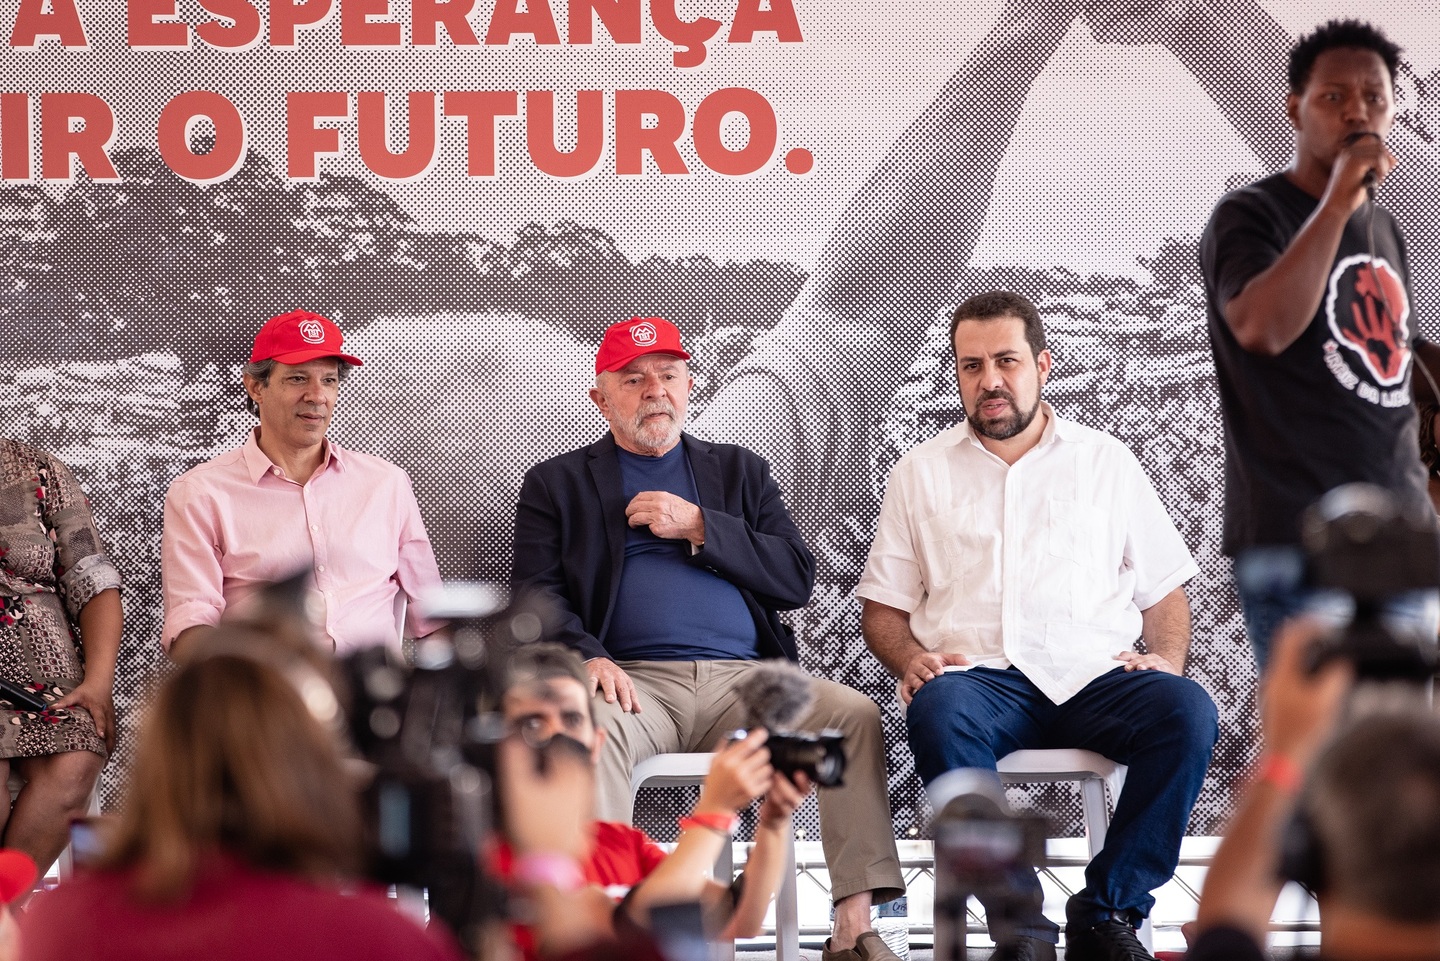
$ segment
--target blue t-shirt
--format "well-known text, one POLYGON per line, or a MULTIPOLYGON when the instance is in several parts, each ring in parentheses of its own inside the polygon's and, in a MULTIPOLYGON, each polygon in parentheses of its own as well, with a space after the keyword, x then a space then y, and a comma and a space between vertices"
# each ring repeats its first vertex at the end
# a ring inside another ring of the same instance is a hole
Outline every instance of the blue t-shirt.
MULTIPOLYGON (((628 530, 618 595, 605 640, 606 648, 615 660, 693 661, 758 658, 758 641, 755 623, 743 597, 733 583, 690 561, 691 545, 687 540, 658 538, 646 526, 628 530)), ((698 494, 683 442, 659 458, 637 455, 617 448, 626 503, 642 491, 664 491, 698 504, 698 494)))

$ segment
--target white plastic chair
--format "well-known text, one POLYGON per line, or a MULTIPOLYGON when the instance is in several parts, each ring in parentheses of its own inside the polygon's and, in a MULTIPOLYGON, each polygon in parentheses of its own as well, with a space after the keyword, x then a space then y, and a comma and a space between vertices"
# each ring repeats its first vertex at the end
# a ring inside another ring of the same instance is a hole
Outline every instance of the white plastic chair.
POLYGON ((1110 817, 1105 791, 1108 785, 1112 796, 1118 799, 1127 771, 1126 767, 1095 752, 1078 749, 1017 750, 997 761, 997 770, 1003 784, 1078 782, 1082 811, 1082 820, 1088 843, 1089 857, 1094 858, 1104 845, 1110 817))
MULTIPOLYGON (((654 756, 634 766, 631 776, 631 810, 641 787, 676 787, 702 784, 708 774, 713 755, 708 753, 669 753, 654 756)), ((775 899, 776 941, 776 961, 799 961, 799 922, 794 837, 792 833, 787 844, 785 873, 775 899)), ((727 884, 734 875, 732 846, 726 845, 716 863, 715 872, 718 879, 727 884)), ((734 957, 733 941, 728 956, 734 957)))

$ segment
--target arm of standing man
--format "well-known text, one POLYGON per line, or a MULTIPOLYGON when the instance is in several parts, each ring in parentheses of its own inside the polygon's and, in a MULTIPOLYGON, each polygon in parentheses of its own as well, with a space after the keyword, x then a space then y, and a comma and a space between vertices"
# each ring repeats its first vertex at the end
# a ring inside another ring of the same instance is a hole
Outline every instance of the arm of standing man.
POLYGON ((1320 306, 1346 224, 1367 197, 1364 179, 1372 168, 1381 182, 1395 164, 1395 158, 1378 134, 1364 135, 1343 149, 1336 160, 1320 204, 1276 260, 1246 282, 1240 291, 1221 304, 1221 313, 1238 342, 1245 350, 1265 356, 1277 356, 1292 344, 1310 324, 1320 306))

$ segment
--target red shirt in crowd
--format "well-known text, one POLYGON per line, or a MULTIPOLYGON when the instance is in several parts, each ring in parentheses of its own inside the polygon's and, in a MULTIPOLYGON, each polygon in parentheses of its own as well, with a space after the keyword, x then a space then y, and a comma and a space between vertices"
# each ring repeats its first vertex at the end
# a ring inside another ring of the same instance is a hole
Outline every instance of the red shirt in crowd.
POLYGON ((290 875, 259 870, 230 857, 209 861, 188 897, 177 903, 140 902, 131 894, 132 871, 83 873, 50 892, 37 895, 20 918, 23 961, 235 961, 300 960, 311 961, 462 961, 459 947, 444 931, 428 930, 402 912, 377 889, 368 887, 351 894, 290 875))

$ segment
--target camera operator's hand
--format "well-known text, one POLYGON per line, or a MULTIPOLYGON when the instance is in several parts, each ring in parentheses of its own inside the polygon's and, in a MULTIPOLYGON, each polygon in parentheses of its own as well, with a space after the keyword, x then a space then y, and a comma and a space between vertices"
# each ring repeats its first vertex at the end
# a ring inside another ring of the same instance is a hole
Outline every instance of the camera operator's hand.
POLYGON ((1182 675, 1181 671, 1166 658, 1160 654, 1152 653, 1141 654, 1132 650, 1125 650, 1116 655, 1114 659, 1124 662, 1124 668, 1127 672, 1132 671, 1154 670, 1176 675, 1182 675))
POLYGON ((759 823, 754 836, 755 841, 744 873, 745 881, 739 901, 735 905, 729 921, 718 933, 717 938, 723 941, 756 936, 760 932, 769 905, 779 888, 784 874, 791 837, 793 813, 814 786, 805 774, 797 772, 793 779, 775 770, 759 810, 759 823))
POLYGON ((793 813, 813 789, 813 782, 802 772, 796 772, 793 779, 777 770, 773 775, 758 812, 761 828, 788 831, 793 813))
POLYGON ((916 655, 909 660, 902 676, 901 691, 901 699, 907 706, 917 691, 924 685, 942 673, 947 666, 965 666, 971 663, 964 655, 926 651, 916 655))
POLYGON ((594 775, 590 760, 582 745, 564 737, 556 737, 538 751, 515 736, 499 744, 498 770, 506 830, 510 842, 518 854, 554 853, 580 860, 589 856, 593 818, 594 775))
POLYGON ((1314 671, 1309 670, 1311 654, 1324 633, 1321 626, 1311 620, 1295 619, 1286 623, 1277 634, 1273 659, 1262 686, 1261 699, 1262 730, 1265 753, 1284 756, 1304 770, 1333 731, 1354 678, 1353 666, 1343 658, 1335 658, 1314 671))
POLYGON ((724 741, 717 747, 699 799, 694 810, 698 813, 721 813, 733 815, 769 789, 774 771, 770 761, 770 751, 764 746, 769 733, 762 728, 756 728, 740 741, 724 741))
POLYGON ((642 713, 642 708, 635 685, 629 675, 613 661, 607 658, 597 657, 586 660, 585 665, 592 695, 598 690, 603 691, 606 703, 614 703, 618 700, 621 708, 625 713, 642 713))

